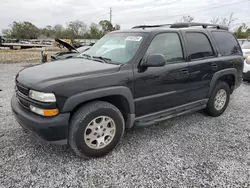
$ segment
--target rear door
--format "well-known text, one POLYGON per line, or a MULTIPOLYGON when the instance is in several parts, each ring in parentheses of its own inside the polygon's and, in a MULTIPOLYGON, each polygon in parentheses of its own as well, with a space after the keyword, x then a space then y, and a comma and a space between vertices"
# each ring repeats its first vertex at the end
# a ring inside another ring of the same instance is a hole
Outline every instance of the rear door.
POLYGON ((209 85, 213 75, 219 68, 218 63, 219 63, 217 55, 211 44, 212 42, 207 33, 205 29, 204 32, 200 31, 182 31, 183 36, 185 39, 185 43, 187 51, 187 58, 189 62, 190 80, 190 101, 195 101, 200 100, 206 98, 209 90, 209 85))

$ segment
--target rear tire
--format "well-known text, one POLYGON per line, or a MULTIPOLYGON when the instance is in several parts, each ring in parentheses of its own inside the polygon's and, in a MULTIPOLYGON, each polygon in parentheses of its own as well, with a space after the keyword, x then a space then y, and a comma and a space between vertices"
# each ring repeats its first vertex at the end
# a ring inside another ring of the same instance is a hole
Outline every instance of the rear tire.
POLYGON ((70 122, 69 133, 69 143, 74 152, 79 155, 83 157, 100 157, 105 155, 115 148, 123 136, 125 127, 124 119, 121 113, 118 108, 111 104, 107 102, 101 101, 94 101, 96 102, 91 102, 85 105, 76 111, 72 118, 70 122))
POLYGON ((216 117, 221 115, 226 109, 228 105, 230 98, 230 90, 228 84, 222 81, 219 81, 215 86, 213 91, 211 95, 207 104, 206 112, 211 116, 216 117))

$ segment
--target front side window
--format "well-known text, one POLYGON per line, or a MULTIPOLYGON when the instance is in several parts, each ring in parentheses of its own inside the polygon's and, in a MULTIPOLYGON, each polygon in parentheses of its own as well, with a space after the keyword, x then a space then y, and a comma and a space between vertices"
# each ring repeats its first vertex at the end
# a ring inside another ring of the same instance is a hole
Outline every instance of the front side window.
POLYGON ((163 33, 155 36, 150 45, 146 53, 147 55, 156 53, 164 55, 166 62, 169 63, 179 61, 184 61, 182 47, 179 36, 177 33, 163 33))
POLYGON ((186 32, 187 44, 187 48, 189 57, 191 60, 198 59, 206 58, 214 56, 214 52, 213 51, 210 43, 206 35, 202 33, 188 32, 187 34, 186 32))
POLYGON ((99 56, 100 57, 109 59, 114 62, 122 64, 124 64, 131 60, 134 56, 138 50, 142 42, 146 36, 148 34, 144 33, 111 33, 106 35, 94 44, 89 50, 85 51, 82 55, 87 55, 93 57, 99 56))
POLYGON ((239 45, 237 41, 233 35, 231 33, 227 32, 219 32, 213 31, 212 34, 215 39, 216 42, 219 48, 220 52, 222 56, 237 55, 237 54, 239 55, 241 54, 241 50, 239 45))

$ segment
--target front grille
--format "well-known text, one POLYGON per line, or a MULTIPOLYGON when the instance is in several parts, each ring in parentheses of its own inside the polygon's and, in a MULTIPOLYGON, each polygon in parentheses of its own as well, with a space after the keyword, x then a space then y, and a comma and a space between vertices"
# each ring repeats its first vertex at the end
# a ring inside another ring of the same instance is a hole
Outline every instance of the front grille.
POLYGON ((18 99, 19 102, 24 108, 29 109, 29 104, 24 100, 20 98, 18 98, 19 100, 18 99))
POLYGON ((18 91, 25 95, 26 96, 30 95, 29 94, 29 92, 28 88, 27 88, 16 82, 16 86, 17 90, 18 91))
POLYGON ((21 105, 22 106, 27 109, 29 109, 29 104, 27 100, 29 93, 29 89, 26 87, 16 82, 16 97, 17 97, 19 102, 21 105))

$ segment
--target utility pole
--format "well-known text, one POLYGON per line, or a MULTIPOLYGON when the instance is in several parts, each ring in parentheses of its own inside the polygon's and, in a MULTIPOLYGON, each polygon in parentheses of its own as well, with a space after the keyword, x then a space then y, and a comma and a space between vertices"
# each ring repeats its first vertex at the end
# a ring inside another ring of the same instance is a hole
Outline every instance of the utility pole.
POLYGON ((112 7, 110 7, 110 21, 112 24, 112 7))

